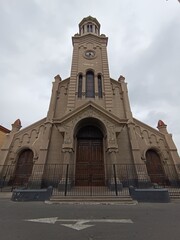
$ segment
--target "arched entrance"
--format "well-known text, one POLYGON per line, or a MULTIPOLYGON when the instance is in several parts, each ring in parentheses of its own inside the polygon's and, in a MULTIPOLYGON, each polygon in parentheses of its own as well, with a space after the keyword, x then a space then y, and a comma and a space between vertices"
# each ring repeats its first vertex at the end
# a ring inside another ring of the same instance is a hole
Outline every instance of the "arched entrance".
POLYGON ((91 125, 87 125, 81 128, 80 128, 77 134, 77 145, 76 166, 76 173, 75 182, 76 186, 100 186, 105 185, 104 161, 103 156, 103 135, 101 131, 98 127, 91 125))
POLYGON ((14 174, 13 185, 16 185, 23 186, 28 184, 29 178, 31 176, 33 167, 33 154, 32 150, 28 149, 27 149, 23 151, 22 151, 19 156, 16 167, 14 174))
POLYGON ((147 171, 152 183, 156 183, 162 185, 164 185, 166 181, 166 179, 163 167, 162 168, 161 160, 158 154, 155 150, 154 150, 151 149, 146 152, 146 161, 147 171))

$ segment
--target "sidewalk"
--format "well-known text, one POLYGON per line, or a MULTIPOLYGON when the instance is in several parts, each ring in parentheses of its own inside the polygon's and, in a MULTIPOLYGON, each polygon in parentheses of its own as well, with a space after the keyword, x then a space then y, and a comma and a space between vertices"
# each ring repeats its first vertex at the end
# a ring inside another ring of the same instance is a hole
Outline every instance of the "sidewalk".
POLYGON ((0 192, 0 199, 11 199, 12 193, 13 192, 0 192))

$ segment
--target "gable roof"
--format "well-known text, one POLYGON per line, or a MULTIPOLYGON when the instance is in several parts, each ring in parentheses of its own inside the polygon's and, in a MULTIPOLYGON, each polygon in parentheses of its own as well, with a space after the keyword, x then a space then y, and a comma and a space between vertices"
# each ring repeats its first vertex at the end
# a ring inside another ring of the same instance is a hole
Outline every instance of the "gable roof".
POLYGON ((0 131, 6 133, 10 133, 10 130, 6 128, 1 125, 0 126, 0 131))
POLYGON ((53 122, 58 123, 62 123, 79 114, 86 111, 88 109, 90 109, 94 111, 98 112, 103 116, 112 120, 117 123, 127 123, 127 119, 120 119, 117 117, 112 113, 103 108, 95 103, 91 101, 88 101, 88 102, 84 104, 67 114, 61 118, 55 118, 54 117, 53 122))

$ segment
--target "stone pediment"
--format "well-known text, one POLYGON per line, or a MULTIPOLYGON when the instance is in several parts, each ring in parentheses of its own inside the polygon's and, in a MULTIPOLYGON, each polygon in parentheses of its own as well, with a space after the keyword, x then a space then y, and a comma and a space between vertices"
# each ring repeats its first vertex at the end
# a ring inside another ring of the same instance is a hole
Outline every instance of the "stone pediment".
POLYGON ((62 124, 66 122, 68 122, 76 118, 77 119, 87 118, 90 117, 95 118, 99 118, 100 116, 101 120, 103 118, 115 124, 123 124, 127 123, 127 119, 120 119, 110 112, 109 112, 103 108, 91 101, 89 101, 89 102, 83 105, 62 117, 63 118, 55 118, 53 119, 53 123, 57 123, 62 124))
POLYGON ((106 133, 108 145, 107 147, 110 148, 117 148, 116 135, 116 133, 119 133, 122 129, 125 124, 127 124, 127 120, 125 119, 120 119, 115 116, 111 113, 94 103, 90 101, 89 102, 69 113, 65 116, 60 119, 53 119, 53 124, 55 124, 59 131, 63 136, 64 138, 64 142, 63 147, 66 148, 73 148, 72 146, 74 133, 77 125, 81 120, 88 118, 93 118, 98 120, 102 123, 103 123, 106 129, 106 133))

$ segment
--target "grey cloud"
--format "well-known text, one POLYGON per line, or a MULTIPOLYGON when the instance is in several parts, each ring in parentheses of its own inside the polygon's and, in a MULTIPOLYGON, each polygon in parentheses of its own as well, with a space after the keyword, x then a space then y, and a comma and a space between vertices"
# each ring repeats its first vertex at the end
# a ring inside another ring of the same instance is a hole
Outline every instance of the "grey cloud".
POLYGON ((167 101, 169 103, 172 101, 176 101, 180 93, 180 89, 175 86, 179 83, 178 75, 180 67, 180 63, 178 62, 179 56, 178 52, 180 39, 180 35, 177 29, 180 29, 180 24, 172 22, 167 28, 160 32, 158 36, 154 40, 148 49, 142 53, 137 58, 135 62, 125 67, 124 72, 127 72, 129 79, 131 79, 131 87, 130 85, 131 93, 131 97, 134 104, 137 102, 142 101, 142 96, 145 101, 141 102, 141 104, 145 104, 154 102, 160 100, 160 96, 164 97, 163 101, 167 101), (141 87, 143 90, 140 95, 138 91, 141 87))

